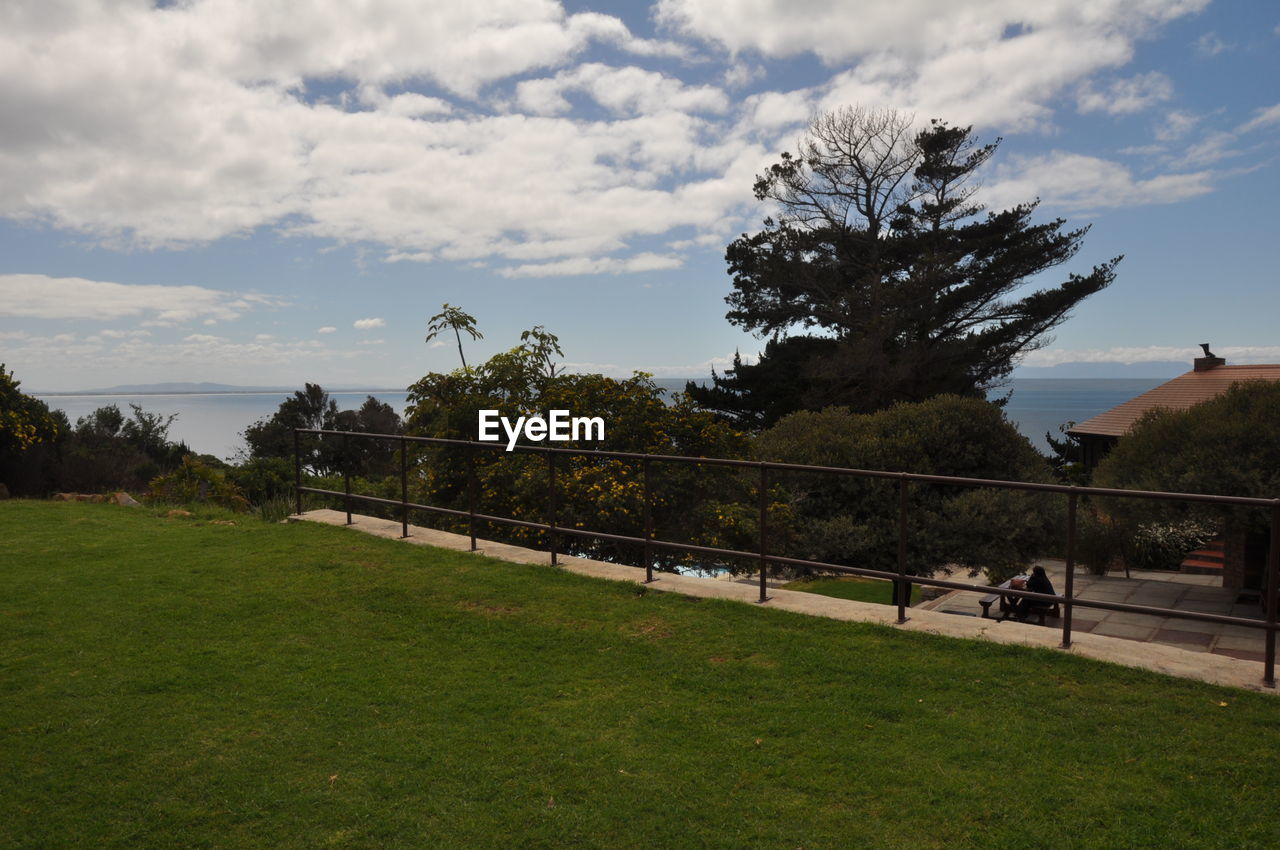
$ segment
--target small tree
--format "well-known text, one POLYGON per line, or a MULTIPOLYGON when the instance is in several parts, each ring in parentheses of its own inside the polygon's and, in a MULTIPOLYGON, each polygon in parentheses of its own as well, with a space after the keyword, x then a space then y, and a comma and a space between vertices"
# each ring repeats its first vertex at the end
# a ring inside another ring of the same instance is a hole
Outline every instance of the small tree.
POLYGON ((14 373, 6 370, 5 364, 0 363, 0 463, 40 443, 54 439, 58 433, 56 424, 45 403, 23 393, 19 389, 21 382, 14 378, 14 373))
POLYGON ((428 333, 424 341, 429 343, 444 330, 451 328, 454 332, 460 358, 464 371, 468 368, 466 363, 461 341, 461 332, 467 332, 473 340, 482 339, 483 335, 478 331, 475 325, 476 319, 459 308, 452 306, 446 302, 442 307, 442 311, 431 318, 428 325, 428 333))

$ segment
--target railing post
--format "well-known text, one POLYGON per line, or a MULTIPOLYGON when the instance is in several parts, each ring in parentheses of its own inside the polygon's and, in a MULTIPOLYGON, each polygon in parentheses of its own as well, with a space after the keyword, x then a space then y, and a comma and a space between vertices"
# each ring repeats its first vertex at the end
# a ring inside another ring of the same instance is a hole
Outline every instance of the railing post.
POLYGON ((556 483, 555 452, 549 450, 547 454, 548 462, 548 486, 550 525, 550 543, 551 565, 555 567, 558 563, 558 536, 556 532, 557 518, 556 483))
POLYGON ((407 446, 409 441, 402 435, 400 439, 401 447, 401 504, 402 538, 409 538, 408 523, 408 500, 407 487, 408 469, 407 446))
POLYGON ((1266 584, 1266 613, 1268 626, 1265 643, 1264 685, 1273 689, 1276 685, 1275 673, 1276 651, 1276 632, 1278 601, 1280 601, 1280 500, 1274 500, 1272 510, 1266 584))
POLYGON ((907 579, 907 547, 908 525, 908 491, 909 481, 904 472, 899 479, 898 496, 899 531, 898 548, 898 615, 897 624, 903 624, 909 620, 906 614, 906 608, 909 601, 911 590, 911 585, 907 579))
POLYGON ((477 551, 476 520, 476 506, 477 480, 475 456, 476 451, 475 447, 469 447, 467 456, 468 468, 468 482, 467 486, 468 496, 468 503, 470 547, 471 551, 477 551))
POLYGON ((303 511, 303 495, 301 491, 301 466, 300 437, 298 429, 295 428, 293 432, 294 443, 295 478, 296 514, 301 515, 303 511))
POLYGON ((760 572, 759 583, 759 603, 766 603, 769 599, 767 592, 767 570, 768 566, 767 547, 767 476, 768 468, 762 461, 760 465, 759 496, 759 568, 760 572))
POLYGON ((644 543, 643 557, 646 575, 645 584, 654 582, 653 571, 652 542, 653 536, 653 525, 650 495, 650 459, 647 455, 643 461, 642 491, 643 495, 644 543))
POLYGON ((342 437, 342 460, 344 480, 344 484, 346 520, 346 525, 351 526, 353 522, 351 500, 351 484, 350 467, 351 459, 349 447, 349 436, 345 431, 342 437))
POLYGON ((1077 509, 1078 495, 1074 490, 1069 494, 1068 505, 1067 528, 1066 571, 1064 589, 1065 599, 1063 603, 1063 632, 1061 648, 1066 649, 1070 648, 1072 639, 1071 635, 1072 627, 1074 584, 1075 550, 1077 523, 1077 509))

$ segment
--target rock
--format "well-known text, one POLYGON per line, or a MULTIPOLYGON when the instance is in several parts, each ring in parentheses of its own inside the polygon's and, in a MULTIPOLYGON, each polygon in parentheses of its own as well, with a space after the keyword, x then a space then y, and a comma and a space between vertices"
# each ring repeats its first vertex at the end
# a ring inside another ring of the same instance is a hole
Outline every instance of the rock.
POLYGON ((107 500, 114 504, 126 506, 140 506, 140 503, 134 499, 128 494, 122 491, 112 494, 107 500))
POLYGON ((173 518, 185 518, 194 516, 191 512, 179 509, 172 509, 166 513, 166 517, 173 518))
POLYGON ((0 482, 0 500, 4 500, 10 498, 10 493, 7 487, 4 483, 0 482))
POLYGON ((73 493, 58 493, 54 495, 53 500, 58 501, 77 501, 77 495, 73 493))

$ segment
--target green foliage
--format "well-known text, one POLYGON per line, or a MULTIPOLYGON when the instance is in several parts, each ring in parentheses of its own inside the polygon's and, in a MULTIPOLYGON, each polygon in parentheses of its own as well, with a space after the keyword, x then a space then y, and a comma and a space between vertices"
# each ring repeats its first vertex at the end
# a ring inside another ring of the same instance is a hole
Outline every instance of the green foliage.
POLYGON ((465 331, 473 340, 482 339, 483 335, 475 327, 475 318, 462 310, 445 302, 441 312, 432 317, 429 321, 427 334, 424 341, 429 343, 445 330, 450 328, 454 333, 463 370, 467 369, 461 341, 461 334, 465 331))
MULTIPOLYGON (((557 338, 539 327, 522 335, 520 345, 470 369, 428 374, 409 388, 408 431, 415 435, 475 441, 480 409, 494 409, 511 419, 563 409, 577 416, 601 417, 605 424, 604 441, 556 443, 557 448, 741 458, 746 452, 745 437, 680 395, 668 402, 649 376, 642 373, 620 380, 595 375, 561 374, 553 360, 560 352, 557 338)), ((475 463, 477 510, 482 513, 541 522, 550 518, 548 461, 543 455, 504 451, 496 444, 494 449, 415 448, 412 498, 422 503, 466 510, 469 466, 475 463)), ((627 460, 559 456, 556 462, 557 524, 641 538, 645 528, 641 464, 627 460)), ((663 463, 652 470, 652 512, 657 537, 672 541, 708 541, 715 531, 705 523, 706 506, 714 497, 723 499, 726 483, 735 480, 723 470, 663 463)), ((585 538, 561 536, 560 551, 637 562, 638 553, 627 547, 585 538)), ((496 525, 482 530, 486 538, 546 547, 545 533, 496 525)), ((659 566, 671 566, 689 559, 663 552, 658 557, 659 566)), ((440 524, 461 531, 461 523, 446 521, 440 524)))
POLYGON ((1124 559, 1129 568, 1143 570, 1177 570, 1189 554, 1214 538, 1218 529, 1192 520, 1186 520, 1180 522, 1147 524, 1137 529, 1135 533, 1126 537, 1122 549, 1124 559))
MULTIPOLYGON (((285 459, 291 471, 295 454, 295 429, 317 429, 397 435, 403 430, 400 418, 389 405, 369 395, 358 410, 340 412, 336 403, 320 385, 307 383, 304 388, 282 402, 274 414, 249 426, 242 434, 248 451, 243 466, 251 467, 255 462, 285 459)), ((342 474, 344 470, 355 476, 383 476, 393 474, 396 468, 396 446, 394 441, 379 441, 304 434, 298 437, 299 454, 304 469, 315 475, 342 474)), ((246 482, 266 499, 280 491, 271 480, 278 466, 273 463, 246 472, 246 482)), ((294 477, 290 470, 288 481, 294 477)))
POLYGON ((1100 513, 1091 507, 1086 507, 1078 511, 1075 550, 1076 562, 1095 575, 1102 576, 1119 563, 1124 553, 1126 530, 1112 518, 1100 513))
POLYGON ((295 471, 292 459, 276 457, 257 457, 248 459, 226 470, 227 477, 242 491, 251 503, 259 504, 292 494, 295 481, 295 471))
MULTIPOLYGON (((790 463, 1033 482, 1046 482, 1050 476, 1042 458, 992 404, 977 399, 943 396, 919 403, 902 403, 873 414, 858 414, 843 408, 794 413, 758 436, 754 449, 760 459, 790 463)), ((1061 502, 1055 497, 1005 489, 982 489, 914 483, 909 486, 908 571, 919 576, 959 567, 972 573, 984 569, 993 578, 1014 574, 1056 542, 1060 531, 1061 502)), ((796 519, 785 532, 786 546, 792 556, 838 564, 897 571, 898 481, 885 479, 808 473, 778 475, 787 492, 796 519)))
POLYGON ((57 424, 44 402, 22 393, 19 389, 21 382, 0 362, 0 472, 11 456, 21 453, 40 443, 54 439, 58 434, 57 424))
POLYGON ((914 133, 910 119, 892 111, 844 109, 816 117, 796 156, 786 153, 755 183, 756 197, 778 205, 778 219, 766 219, 762 231, 736 239, 725 251, 734 290, 728 298, 730 322, 773 340, 758 364, 738 364, 710 388, 689 390, 699 401, 748 428, 767 427, 788 411, 838 404, 863 413, 900 401, 919 401, 944 393, 980 397, 1007 377, 1020 356, 1043 345, 1047 334, 1082 300, 1110 284, 1119 257, 1051 287, 1025 292, 1028 280, 1073 258, 1088 228, 1065 231, 1063 219, 1033 224, 1036 201, 984 215, 982 206, 972 202, 974 174, 991 158, 998 142, 979 146, 970 130, 936 121, 914 133))
POLYGON ((249 503, 239 488, 229 481, 223 472, 210 468, 189 454, 174 471, 158 477, 151 481, 147 497, 149 501, 165 504, 212 504, 237 512, 249 511, 249 503))
MULTIPOLYGON (((1144 416, 1097 467, 1093 482, 1104 487, 1273 498, 1280 496, 1280 382, 1252 381, 1233 384, 1224 394, 1183 411, 1154 410, 1144 416)), ((1270 522, 1266 511, 1250 508, 1233 508, 1127 499, 1107 500, 1106 511, 1134 528, 1147 523, 1164 523, 1189 517, 1212 527, 1226 520, 1237 522, 1254 532, 1264 531, 1270 522)))

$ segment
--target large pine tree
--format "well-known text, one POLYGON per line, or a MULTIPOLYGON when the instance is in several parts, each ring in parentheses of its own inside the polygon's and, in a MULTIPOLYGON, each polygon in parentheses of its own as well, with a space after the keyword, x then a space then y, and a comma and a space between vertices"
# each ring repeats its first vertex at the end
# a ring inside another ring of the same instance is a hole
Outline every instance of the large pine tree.
POLYGON ((1033 277, 1074 257, 1088 228, 1065 230, 1063 219, 1033 223, 1037 200, 992 213, 973 201, 975 172, 989 160, 1000 141, 979 146, 969 129, 936 121, 916 132, 908 119, 893 111, 846 108, 815 118, 796 155, 786 153, 754 185, 757 199, 775 202, 779 211, 758 233, 737 238, 725 252, 733 282, 728 320, 770 340, 758 364, 736 364, 711 387, 688 387, 695 399, 748 427, 765 427, 792 410, 844 405, 858 411, 873 411, 898 401, 918 401, 943 393, 980 397, 1006 378, 1021 356, 1047 343, 1047 332, 1065 319, 1073 306, 1111 283, 1118 257, 1048 288, 1022 290, 1033 277))

